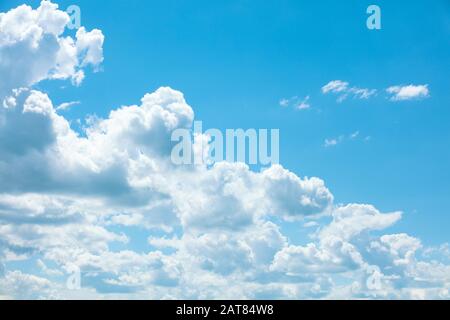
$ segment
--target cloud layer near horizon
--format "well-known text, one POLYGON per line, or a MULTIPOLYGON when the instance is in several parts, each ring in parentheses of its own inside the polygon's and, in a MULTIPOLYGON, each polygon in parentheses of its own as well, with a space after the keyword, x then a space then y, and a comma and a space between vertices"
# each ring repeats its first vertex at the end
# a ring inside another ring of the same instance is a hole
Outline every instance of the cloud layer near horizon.
POLYGON ((174 166, 170 159, 172 130, 179 128, 191 128, 195 115, 181 92, 165 87, 144 95, 139 105, 124 106, 111 111, 108 117, 89 122, 83 132, 73 131, 67 119, 58 114, 49 95, 32 88, 34 84, 46 79, 70 79, 76 86, 81 83, 86 65, 97 67, 103 59, 102 48, 104 37, 100 30, 87 31, 80 27, 75 39, 62 35, 69 18, 52 3, 44 1, 38 9, 23 6, 0 15, 0 50, 1 98, 0 115, 0 298, 213 298, 449 298, 450 266, 445 263, 445 252, 438 252, 438 259, 427 259, 420 240, 406 234, 389 234, 384 231, 402 218, 402 212, 383 212, 368 204, 336 204, 331 192, 320 178, 299 177, 278 164, 256 173, 243 163, 217 163, 213 166, 174 166), (318 221, 308 243, 295 243, 283 229, 287 224, 301 229, 302 221, 318 221), (66 280, 74 265, 82 270, 81 290, 68 290, 66 280), (21 69, 7 57, 20 56, 28 64, 21 69))

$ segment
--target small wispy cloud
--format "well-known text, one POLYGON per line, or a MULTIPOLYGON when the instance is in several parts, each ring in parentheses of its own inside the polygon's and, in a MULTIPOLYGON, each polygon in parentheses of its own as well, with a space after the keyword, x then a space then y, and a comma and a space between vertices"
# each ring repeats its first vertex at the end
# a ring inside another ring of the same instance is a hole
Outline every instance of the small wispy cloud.
POLYGON ((288 107, 290 103, 290 99, 289 99, 284 98, 280 100, 279 105, 282 107, 288 107))
POLYGON ((62 103, 55 108, 58 111, 65 111, 71 108, 72 106, 80 104, 80 101, 73 101, 69 102, 66 102, 62 103))
POLYGON ((350 86, 349 82, 344 81, 340 80, 333 80, 321 88, 323 94, 327 94, 332 93, 338 95, 337 102, 339 103, 343 101, 349 97, 360 99, 367 99, 376 94, 378 90, 374 89, 365 88, 361 88, 354 86, 350 86))
POLYGON ((404 86, 392 86, 386 89, 386 92, 392 95, 389 100, 396 101, 401 101, 417 99, 426 98, 430 97, 430 93, 429 90, 428 85, 415 85, 412 84, 404 86))
POLYGON ((372 138, 369 136, 364 136, 366 137, 361 136, 360 131, 356 131, 352 133, 347 135, 341 135, 337 137, 333 138, 329 138, 325 139, 324 143, 324 147, 328 148, 331 147, 337 146, 339 144, 348 140, 361 140, 366 142, 370 140, 372 138))
POLYGON ((350 135, 351 140, 352 139, 355 139, 359 136, 360 132, 358 131, 355 132, 350 135))
POLYGON ((309 95, 306 96, 300 99, 298 96, 294 96, 290 98, 284 98, 280 100, 279 105, 282 107, 292 107, 297 110, 305 110, 311 108, 310 97, 309 95))
POLYGON ((375 89, 371 89, 354 87, 352 88, 350 88, 349 91, 351 93, 356 97, 360 99, 367 99, 376 94, 377 90, 375 89))
POLYGON ((332 92, 330 93, 339 93, 347 91, 349 84, 349 83, 344 81, 338 80, 332 80, 334 81, 330 81, 329 83, 322 87, 322 92, 325 94, 332 92))
POLYGON ((310 221, 305 223, 304 222, 303 227, 307 228, 318 227, 319 225, 319 223, 315 221, 310 221))

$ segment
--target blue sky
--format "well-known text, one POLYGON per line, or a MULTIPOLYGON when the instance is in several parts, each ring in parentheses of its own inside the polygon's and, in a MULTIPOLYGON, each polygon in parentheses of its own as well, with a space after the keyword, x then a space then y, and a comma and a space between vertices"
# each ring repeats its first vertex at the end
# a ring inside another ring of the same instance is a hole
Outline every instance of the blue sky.
MULTIPOLYGON (((111 110, 139 103, 142 96, 166 85, 181 92, 205 128, 280 128, 281 166, 301 177, 320 177, 333 194, 335 205, 356 203, 373 205, 381 212, 403 211, 403 218, 387 229, 390 234, 406 233, 421 240, 424 246, 436 247, 449 241, 450 147, 449 75, 450 71, 450 4, 447 0, 425 1, 189 1, 99 1, 77 0, 82 13, 81 23, 87 30, 100 29, 105 37, 103 48, 104 59, 97 73, 87 69, 82 85, 75 86, 66 81, 45 79, 32 85, 34 89, 46 92, 56 106, 64 102, 77 101, 81 103, 60 114, 71 123, 74 131, 82 132, 76 121, 90 115, 106 118, 111 110), (337 101, 340 94, 324 93, 322 88, 332 80, 348 81, 348 87, 376 89, 377 93, 364 100, 351 94, 341 102, 337 101), (393 101, 386 91, 390 86, 426 85, 430 93, 425 97, 393 101), (375 2, 381 9, 382 30, 369 30, 366 26, 366 8, 375 2), (282 98, 297 102, 309 96, 310 108, 298 111, 290 102, 288 106, 279 105, 282 98), (326 139, 336 139, 336 146, 325 146, 326 139)), ((139 251, 148 250, 147 238, 149 234, 145 229, 131 227, 125 231, 132 240, 129 244, 110 244, 116 251, 127 247, 139 251)), ((298 245, 308 241, 310 230, 274 217, 289 240, 298 245)), ((24 3, 20 1, 1 1, 0 12, 5 12, 24 3)), ((60 10, 67 8, 74 1, 58 1, 60 10)), ((120 233, 124 228, 108 225, 107 230, 120 233)), ((36 9, 41 1, 26 1, 36 9)), ((75 31, 67 30, 66 34, 74 37, 75 31)))

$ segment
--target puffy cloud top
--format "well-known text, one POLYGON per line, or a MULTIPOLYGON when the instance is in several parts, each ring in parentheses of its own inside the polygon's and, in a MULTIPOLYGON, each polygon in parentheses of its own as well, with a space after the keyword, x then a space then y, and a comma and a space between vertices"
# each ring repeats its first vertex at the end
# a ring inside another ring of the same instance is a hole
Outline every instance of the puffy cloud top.
POLYGON ((104 36, 100 30, 95 30, 88 32, 83 28, 79 29, 76 35, 76 39, 62 35, 70 19, 67 13, 58 9, 59 6, 48 1, 42 1, 40 7, 34 9, 27 5, 23 5, 4 13, 0 13, 0 72, 2 79, 0 86, 0 97, 10 94, 10 90, 22 87, 27 87, 45 79, 70 79, 79 86, 84 77, 83 67, 90 65, 97 67, 103 60, 103 47, 104 36))

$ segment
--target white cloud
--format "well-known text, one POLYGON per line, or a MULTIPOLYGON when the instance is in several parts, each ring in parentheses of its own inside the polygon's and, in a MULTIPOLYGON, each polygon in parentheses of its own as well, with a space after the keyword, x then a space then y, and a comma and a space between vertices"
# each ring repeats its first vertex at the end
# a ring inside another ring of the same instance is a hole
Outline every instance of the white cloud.
POLYGON ((391 95, 391 101, 400 101, 417 99, 424 98, 429 98, 430 94, 428 87, 428 85, 414 85, 410 85, 402 86, 392 86, 385 90, 391 95))
POLYGON ((123 107, 112 112, 107 119, 97 119, 86 128, 86 137, 81 137, 71 130, 67 121, 56 113, 48 96, 35 90, 20 90, 0 112, 5 122, 0 131, 2 139, 1 177, 0 218, 1 241, 11 250, 42 253, 46 259, 63 267, 69 262, 101 271, 103 283, 108 283, 110 290, 121 290, 135 283, 142 283, 137 290, 153 283, 177 285, 179 278, 155 269, 155 275, 142 282, 151 271, 141 268, 148 263, 136 256, 132 260, 137 270, 130 274, 128 264, 115 269, 111 268, 120 255, 108 251, 108 243, 127 243, 129 237, 108 230, 109 226, 115 225, 157 228, 170 233, 177 225, 183 229, 182 245, 177 255, 164 260, 180 263, 194 254, 200 260, 191 262, 193 266, 207 270, 215 276, 233 274, 248 267, 254 272, 270 264, 276 252, 284 246, 286 241, 276 225, 264 221, 271 215, 289 220, 324 214, 332 204, 333 197, 320 178, 301 178, 277 165, 259 173, 250 171, 247 165, 236 163, 218 163, 213 168, 199 167, 177 168, 170 163, 170 131, 176 128, 192 126, 193 111, 186 103, 181 93, 168 88, 160 88, 154 93, 145 95, 140 106, 123 107), (226 257, 236 253, 236 259, 219 260, 220 256, 212 253, 227 248, 226 257), (225 239, 214 248, 198 247, 203 238, 207 246, 214 245, 213 239, 225 239), (27 128, 48 128, 34 133, 27 128), (22 140, 17 140, 17 132, 23 132, 22 140), (64 234, 64 241, 60 240, 59 234, 64 234), (13 190, 23 195, 12 195, 13 190), (99 264, 100 259, 109 263, 99 264), (14 172, 14 179, 8 175, 14 172), (201 260, 201 253, 206 254, 201 260))
POLYGON ((322 93, 326 94, 331 92, 332 93, 339 93, 347 91, 349 84, 349 83, 344 81, 338 80, 332 80, 334 81, 330 81, 329 83, 322 87, 322 93))
POLYGON ((304 222, 303 227, 307 228, 318 227, 319 225, 319 223, 315 221, 310 221, 305 223, 304 222))
POLYGON ((6 297, 13 299, 41 299, 46 298, 50 294, 51 282, 47 279, 28 274, 25 274, 19 271, 12 271, 5 274, 4 278, 0 278, 0 294, 6 294, 6 297))
POLYGON ((377 93, 377 89, 372 89, 355 87, 351 87, 349 83, 345 81, 339 80, 334 80, 329 82, 329 83, 322 87, 322 93, 325 94, 333 93, 338 95, 337 101, 340 103, 350 96, 360 99, 367 99, 371 97, 377 93))
POLYGON ((355 133, 350 134, 350 139, 356 139, 360 134, 360 132, 358 131, 353 132, 355 133))
POLYGON ((388 253, 392 259, 392 263, 396 266, 403 265, 407 265, 413 262, 416 251, 421 248, 421 244, 420 240, 410 236, 406 234, 396 234, 392 235, 384 235, 380 237, 379 241, 375 241, 370 244, 371 249, 375 250, 375 251, 388 253))
POLYGON ((81 66, 91 65, 98 66, 103 60, 103 50, 104 36, 100 30, 96 29, 92 30, 91 32, 87 32, 84 27, 78 29, 76 36, 76 45, 77 53, 81 58, 81 66))
POLYGON ((310 97, 311 96, 306 96, 301 102, 296 105, 296 109, 301 110, 309 109, 311 106, 310 101, 309 103, 310 97))
POLYGON ((311 273, 314 274, 340 273, 355 269, 363 265, 363 260, 357 248, 337 237, 329 237, 322 240, 320 245, 310 243, 305 246, 289 246, 278 252, 271 267, 275 271, 281 271, 291 275, 301 275, 305 276, 311 273))
MULTIPOLYGON (((92 298, 139 297, 219 298, 234 297, 250 298, 261 297, 300 298, 315 297, 384 297, 388 295, 409 296, 416 283, 411 274, 418 274, 432 285, 424 296, 443 296, 448 287, 446 278, 430 275, 414 256, 418 249, 415 241, 406 236, 371 238, 370 231, 383 231, 401 218, 400 212, 381 213, 371 205, 334 206, 332 194, 319 178, 301 178, 278 165, 259 172, 253 172, 246 165, 237 163, 218 163, 212 167, 174 167, 170 161, 170 131, 180 126, 191 127, 194 115, 181 93, 168 88, 161 88, 145 96, 139 106, 126 106, 111 112, 108 118, 91 122, 86 129, 86 136, 82 137, 73 132, 65 119, 56 113, 48 96, 38 91, 20 90, 1 110, 1 162, 0 231, 0 259, 5 265, 5 275, 17 272, 4 283, 2 295, 17 297, 74 297, 59 281, 53 280, 72 262, 84 270, 82 293, 92 298), (320 223, 312 242, 305 245, 293 244, 274 221, 284 220, 291 224, 306 217, 320 217, 330 213, 333 220, 327 224, 320 223), (41 274, 26 274, 16 270, 11 271, 6 258, 6 252, 42 259, 41 274), (131 234, 126 230, 132 227, 146 228, 149 235, 156 227, 165 235, 151 237, 148 252, 139 253, 128 249, 131 234), (365 286, 372 264, 380 269, 384 291, 375 292, 365 286), (345 291, 333 281, 336 276, 350 280, 359 279, 358 290, 345 291), (124 248, 115 252, 110 249, 110 243, 124 248), (34 133, 28 129, 36 127, 48 128, 34 133), (369 238, 364 245, 357 241, 362 236, 369 238), (16 174, 14 179, 8 175, 12 169, 16 174), (40 179, 31 179, 31 172, 40 179), (122 231, 111 232, 111 227, 122 231), (16 144, 8 143, 14 137, 16 144)), ((433 270, 442 270, 446 265, 435 265, 433 270)))
POLYGON ((73 101, 69 102, 65 102, 58 105, 55 109, 57 111, 65 111, 71 108, 72 106, 80 104, 80 101, 73 101))
POLYGON ((339 136, 341 137, 335 138, 325 139, 324 147, 332 147, 337 145, 342 141, 344 137, 343 136, 339 136))
POLYGON ((2 31, 0 35, 0 72, 2 79, 0 86, 0 98, 10 94, 11 90, 23 87, 27 87, 45 79, 71 79, 75 84, 79 85, 84 77, 83 67, 90 65, 96 68, 103 59, 102 47, 104 38, 100 30, 95 30, 88 32, 83 28, 78 29, 76 40, 68 36, 63 35, 64 30, 69 21, 69 15, 63 11, 58 10, 58 6, 48 1, 42 1, 40 6, 36 9, 23 5, 0 15, 0 27, 2 31))
MULTIPOLYGON (((322 94, 336 94, 338 103, 342 102, 349 97, 360 99, 368 99, 377 94, 377 90, 375 89, 362 88, 351 86, 349 82, 338 80, 334 80, 322 87, 322 94)), ((386 89, 386 91, 390 96, 390 100, 395 101, 411 100, 416 99, 421 99, 430 97, 428 85, 412 85, 400 86, 392 86, 386 89)), ((284 100, 281 102, 289 102, 284 100)))
POLYGON ((363 141, 367 142, 371 139, 370 136, 361 137, 360 131, 356 131, 352 133, 347 135, 341 135, 337 137, 333 138, 326 138, 323 145, 326 148, 334 147, 344 142, 349 141, 363 141))
POLYGON ((307 178, 301 179, 293 173, 285 169, 278 165, 276 165, 262 172, 266 189, 265 199, 269 200, 268 208, 271 213, 286 217, 287 219, 314 215, 319 215, 326 212, 333 202, 333 196, 325 186, 324 181, 318 178, 307 178))
POLYGON ((289 105, 290 99, 282 98, 284 99, 281 99, 279 103, 281 105, 279 106, 286 107, 289 105))
POLYGON ((328 225, 321 229, 320 233, 320 237, 337 236, 343 239, 347 240, 365 231, 377 230, 381 230, 385 229, 401 219, 401 212, 396 212, 385 214, 380 213, 376 208, 371 205, 350 204, 348 205, 339 207, 335 209, 332 215, 333 221, 328 225))
POLYGON ((396 212, 394 213, 382 214, 372 206, 355 204, 351 204, 344 207, 336 207, 333 211, 332 215, 333 219, 331 223, 319 229, 315 237, 318 243, 310 243, 305 246, 299 246, 291 245, 278 252, 271 267, 273 270, 282 271, 292 274, 325 273, 337 273, 346 272, 350 270, 368 267, 360 250, 351 240, 363 233, 375 230, 381 230, 390 226, 400 219, 401 214, 396 212))
MULTIPOLYGON (((448 298, 449 280, 448 264, 419 259, 420 241, 406 234, 376 236, 401 218, 401 212, 382 213, 373 206, 360 204, 336 205, 332 194, 320 178, 301 177, 277 164, 258 173, 241 163, 218 163, 213 166, 174 166, 170 160, 170 133, 177 128, 191 129, 195 114, 181 92, 165 87, 145 95, 138 105, 124 106, 112 111, 105 119, 94 118, 87 122, 84 134, 75 133, 66 118, 57 114, 49 95, 29 87, 44 79, 69 78, 76 82, 83 77, 81 67, 87 64, 98 65, 102 60, 103 35, 97 30, 89 33, 80 28, 75 40, 61 35, 67 22, 67 16, 48 1, 35 10, 25 5, 0 16, 0 24, 6 31, 0 35, 0 55, 10 58, 15 55, 26 62, 25 67, 1 59, 0 71, 5 74, 0 109, 0 298, 151 298, 155 299, 194 298, 304 298, 431 297, 448 298), (307 244, 296 243, 283 232, 285 227, 300 228, 307 219, 315 219, 317 229, 307 244), (65 286, 66 276, 74 264, 82 270, 82 290, 70 291, 65 286), (381 287, 376 290, 369 288, 366 280, 375 274, 380 277, 381 287), (20 264, 24 259, 38 268, 21 270, 20 264), (136 249, 138 233, 144 233, 147 240, 136 249)), ((343 92, 337 83, 329 91, 343 92)), ((362 97, 365 93, 352 93, 362 97)))
POLYGON ((300 98, 297 96, 292 97, 288 99, 284 98, 279 101, 279 105, 282 107, 291 107, 295 109, 296 110, 305 110, 311 108, 310 98, 309 94, 303 98, 300 98))

